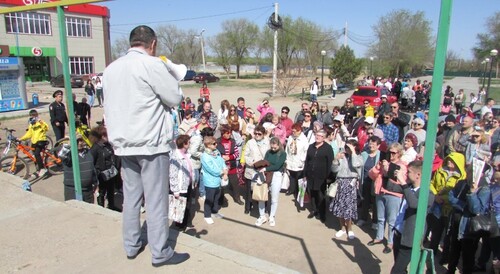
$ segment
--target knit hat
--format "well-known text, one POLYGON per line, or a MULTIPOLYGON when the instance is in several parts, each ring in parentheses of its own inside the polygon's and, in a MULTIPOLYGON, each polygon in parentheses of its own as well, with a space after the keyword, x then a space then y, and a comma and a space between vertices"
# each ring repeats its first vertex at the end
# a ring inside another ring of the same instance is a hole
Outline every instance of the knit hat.
POLYGON ((454 115, 450 114, 445 118, 445 122, 456 122, 456 119, 454 115))
POLYGON ((418 140, 415 134, 411 133, 408 133, 405 137, 405 139, 407 139, 411 141, 413 145, 413 147, 416 147, 418 144, 418 140))

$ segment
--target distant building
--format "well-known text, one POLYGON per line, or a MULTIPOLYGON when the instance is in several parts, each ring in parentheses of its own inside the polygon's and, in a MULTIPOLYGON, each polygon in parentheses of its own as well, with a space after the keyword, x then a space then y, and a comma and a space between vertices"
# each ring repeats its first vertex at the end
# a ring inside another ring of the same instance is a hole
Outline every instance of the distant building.
MULTIPOLYGON (((25 68, 26 81, 47 81, 58 74, 62 74, 61 52, 59 34, 59 28, 56 8, 51 9, 36 10, 25 12, 17 12, 0 15, 0 48, 8 49, 8 54, 2 51, 0 55, 13 57, 18 56, 22 57, 25 68)), ((87 4, 68 6, 64 9, 66 25, 70 73, 82 75, 100 72, 111 62, 110 27, 109 23, 110 13, 108 7, 87 4)), ((26 2, 39 2, 37 1, 15 0, 0 0, 0 9, 15 6, 24 6, 26 2)))

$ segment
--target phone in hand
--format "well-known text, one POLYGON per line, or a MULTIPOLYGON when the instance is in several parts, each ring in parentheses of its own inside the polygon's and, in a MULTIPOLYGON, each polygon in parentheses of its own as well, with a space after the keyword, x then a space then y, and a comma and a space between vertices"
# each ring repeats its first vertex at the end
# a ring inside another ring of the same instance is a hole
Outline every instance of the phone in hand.
POLYGON ((397 177, 395 173, 396 170, 400 170, 401 167, 398 165, 393 163, 389 163, 388 176, 391 179, 395 181, 397 180, 397 177))

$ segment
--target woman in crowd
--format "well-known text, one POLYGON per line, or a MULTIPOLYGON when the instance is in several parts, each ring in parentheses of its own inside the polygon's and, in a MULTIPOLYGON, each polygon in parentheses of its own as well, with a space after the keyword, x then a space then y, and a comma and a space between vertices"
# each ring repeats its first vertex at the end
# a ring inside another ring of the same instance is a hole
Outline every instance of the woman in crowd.
POLYGON ((315 142, 309 146, 306 156, 304 172, 304 178, 307 182, 307 190, 311 197, 312 210, 308 217, 309 218, 315 218, 319 219, 324 223, 326 219, 326 207, 324 194, 326 190, 326 181, 331 171, 332 162, 334 158, 333 150, 329 144, 325 142, 326 136, 326 132, 323 130, 319 130, 315 135, 315 142))
POLYGON ((202 86, 200 89, 200 98, 202 98, 204 99, 203 102, 206 101, 210 101, 210 91, 205 81, 204 83, 203 81, 202 86))
MULTIPOLYGON (((279 194, 281 190, 281 185, 284 167, 284 165, 286 158, 286 154, 281 143, 277 137, 272 137, 270 140, 270 149, 266 153, 264 159, 269 162, 269 166, 266 167, 260 170, 260 172, 266 172, 266 176, 272 176, 271 182, 269 186, 270 192, 270 197, 271 205, 268 222, 270 226, 275 226, 276 224, 275 218, 278 205, 279 194)), ((259 213, 259 217, 255 224, 260 227, 266 221, 265 210, 265 201, 258 201, 259 213)))
POLYGON ((95 85, 96 91, 96 96, 98 100, 99 106, 99 107, 103 107, 104 100, 103 93, 103 86, 100 77, 98 77, 97 76, 95 85))
POLYGON ((333 123, 333 118, 332 113, 330 113, 328 109, 328 105, 325 103, 324 102, 321 106, 320 110, 317 114, 317 120, 321 122, 326 126, 331 126, 333 123))
POLYGON ((337 172, 336 182, 338 185, 336 196, 331 203, 332 212, 339 220, 341 228, 335 235, 338 239, 339 238, 347 234, 349 239, 354 239, 355 236, 352 230, 352 220, 357 218, 357 193, 363 160, 357 149, 358 145, 355 140, 348 140, 344 148, 339 151, 333 162, 333 170, 337 172))
POLYGON ((313 118, 313 120, 317 120, 319 109, 319 105, 317 101, 313 101, 311 104, 310 110, 313 118))
POLYGON ((188 227, 193 227, 192 221, 192 217, 194 217, 194 210, 192 201, 193 197, 192 193, 195 187, 194 181, 195 177, 194 173, 194 169, 188 153, 188 149, 190 145, 190 137, 187 135, 179 135, 175 141, 177 149, 172 152, 170 158, 169 180, 170 188, 170 192, 176 200, 184 196, 186 199, 186 206, 183 220, 181 223, 175 222, 175 225, 182 230, 188 227))
POLYGON ((269 139, 264 137, 265 131, 264 127, 257 125, 254 130, 254 138, 248 140, 246 144, 244 149, 245 169, 244 175, 246 183, 245 204, 245 209, 244 213, 249 214, 252 206, 252 202, 251 181, 256 173, 258 171, 253 167, 256 162, 264 159, 266 152, 270 149, 269 139))
MULTIPOLYGON (((220 128, 221 136, 218 140, 217 148, 225 162, 228 173, 229 184, 228 186, 232 191, 232 196, 234 202, 240 205, 244 204, 240 198, 240 190, 239 181, 237 175, 238 161, 240 152, 237 145, 235 140, 232 137, 232 132, 231 128, 227 125, 222 125, 220 128)), ((224 195, 226 190, 223 187, 221 190, 221 206, 226 204, 224 195)))
POLYGON ((204 220, 209 224, 215 223, 212 217, 219 218, 223 218, 223 215, 219 213, 220 207, 219 201, 221 194, 221 180, 228 180, 228 171, 224 162, 224 160, 217 149, 217 140, 212 136, 206 136, 203 141, 206 149, 201 158, 202 173, 201 178, 205 188, 204 214, 204 220))
POLYGON ((221 101, 220 110, 219 108, 217 119, 218 117, 218 122, 220 125, 227 124, 227 118, 229 114, 230 104, 228 100, 226 99, 225 99, 221 101))
POLYGON ((88 81, 87 79, 87 83, 84 88, 86 93, 88 96, 88 104, 92 107, 93 107, 95 95, 95 88, 90 78, 88 81))
POLYGON ((500 116, 497 116, 492 119, 490 127, 486 132, 486 134, 490 140, 489 139, 489 143, 492 145, 494 144, 496 140, 493 139, 494 134, 495 136, 495 131, 497 131, 500 127, 500 116))
POLYGON ((348 98, 345 100, 344 107, 343 105, 340 109, 340 114, 341 114, 345 116, 344 121, 346 124, 350 124, 351 122, 356 116, 357 111, 355 107, 354 106, 352 98, 348 98))
POLYGON ((302 131, 301 123, 299 122, 292 125, 292 133, 289 137, 286 143, 286 167, 289 173, 290 185, 286 195, 291 195, 293 194, 295 198, 298 193, 298 179, 302 177, 306 155, 309 145, 305 136, 302 131))
POLYGON ((388 229, 387 246, 383 249, 383 253, 386 254, 392 252, 393 244, 393 230, 403 195, 403 191, 395 176, 395 170, 399 170, 402 174, 407 174, 406 169, 406 163, 401 160, 403 149, 402 145, 398 143, 392 143, 388 148, 389 159, 383 159, 373 168, 369 172, 369 176, 374 182, 375 188, 378 224, 376 238, 368 243, 369 247, 383 242, 386 221, 388 225, 388 229))
POLYGON ((268 100, 263 100, 262 103, 257 106, 257 110, 260 114, 260 120, 262 120, 265 116, 268 113, 275 114, 275 111, 273 107, 271 107, 268 100))
POLYGON ((304 119, 302 122, 302 131, 306 137, 309 136, 309 137, 313 135, 309 135, 309 131, 312 131, 313 127, 313 124, 312 115, 310 111, 304 111, 303 116, 304 114, 304 119))
POLYGON ((237 125, 238 129, 239 132, 244 135, 246 130, 246 124, 244 120, 238 115, 236 110, 236 106, 230 104, 229 111, 227 118, 227 124, 231 126, 233 129, 233 125, 237 125))
POLYGON ((245 134, 247 138, 248 139, 252 137, 253 137, 254 131, 255 128, 258 122, 258 120, 255 115, 255 113, 251 108, 247 107, 245 112, 245 116, 244 121, 246 123, 246 127, 245 134))
POLYGON ((202 131, 205 128, 210 128, 210 125, 208 124, 209 118, 210 115, 208 113, 204 113, 202 114, 201 115, 198 124, 196 126, 196 130, 202 131))
POLYGON ((417 138, 418 142, 417 147, 420 146, 421 143, 425 141, 426 135, 426 130, 424 129, 425 123, 424 119, 418 118, 413 119, 411 126, 413 127, 409 130, 408 130, 406 134, 414 134, 417 138))
POLYGON ((466 106, 465 105, 466 100, 466 96, 463 89, 461 89, 457 92, 459 93, 454 97, 454 101, 456 112, 455 112, 456 114, 461 113, 462 107, 466 106))
POLYGON ((470 140, 467 144, 466 151, 465 150, 466 167, 471 167, 473 159, 476 158, 488 162, 491 158, 491 154, 489 142, 489 138, 486 136, 485 132, 481 127, 475 126, 473 131, 470 136, 470 140))
POLYGON ((418 154, 416 150, 414 149, 417 147, 418 141, 416 136, 412 133, 409 133, 405 136, 403 145, 404 151, 401 160, 407 164, 415 160, 418 154))
POLYGON ((272 136, 277 137, 280 141, 281 144, 285 144, 286 140, 286 129, 281 123, 281 119, 280 115, 276 114, 274 114, 272 120, 272 124, 274 125, 274 129, 272 131, 272 136))
POLYGON ((121 188, 121 177, 119 173, 120 167, 119 158, 115 156, 114 151, 111 145, 108 141, 106 128, 103 125, 92 129, 89 134, 89 138, 93 144, 90 150, 90 153, 93 158, 99 184, 99 193, 97 200, 98 205, 105 207, 105 201, 107 198, 107 208, 119 211, 115 205, 114 194, 116 189, 121 188), (103 172, 114 168, 116 172, 114 176, 110 178, 107 176, 103 175, 103 172))
POLYGON ((190 110, 186 110, 185 112, 185 116, 180 125, 179 126, 179 134, 186 134, 190 136, 196 129, 197 124, 198 124, 196 120, 193 115, 193 112, 190 110))

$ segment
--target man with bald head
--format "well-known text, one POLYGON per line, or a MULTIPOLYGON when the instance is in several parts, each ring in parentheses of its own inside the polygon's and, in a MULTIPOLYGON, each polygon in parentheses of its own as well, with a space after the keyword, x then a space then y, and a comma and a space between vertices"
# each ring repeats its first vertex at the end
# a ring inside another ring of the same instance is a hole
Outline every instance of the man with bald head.
POLYGON ((473 130, 473 125, 474 121, 471 117, 467 116, 468 117, 464 117, 462 123, 457 127, 455 129, 451 136, 451 137, 448 141, 448 145, 451 152, 456 152, 465 153, 466 147, 469 142, 470 136, 473 130))

